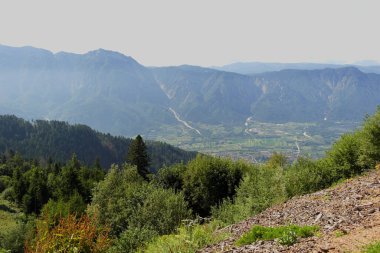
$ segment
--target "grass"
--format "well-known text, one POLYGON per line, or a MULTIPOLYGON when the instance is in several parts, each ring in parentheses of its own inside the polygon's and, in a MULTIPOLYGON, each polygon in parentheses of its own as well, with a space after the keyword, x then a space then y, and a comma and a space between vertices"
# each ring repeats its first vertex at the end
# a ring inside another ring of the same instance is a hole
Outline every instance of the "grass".
POLYGON ((380 251, 380 241, 378 241, 374 243, 367 246, 363 252, 364 253, 379 253, 380 251))
POLYGON ((207 245, 219 242, 227 238, 229 234, 227 233, 214 233, 219 228, 216 222, 211 222, 204 224, 193 224, 181 226, 178 230, 178 234, 173 234, 161 236, 157 238, 152 242, 146 245, 145 249, 141 249, 139 252, 152 253, 171 252, 192 253, 196 252, 201 249, 207 245))
POLYGON ((20 217, 21 212, 16 208, 8 201, 1 198, 0 199, 0 236, 3 232, 8 231, 14 229, 18 226, 17 222, 17 218, 20 217))
POLYGON ((16 241, 12 239, 17 238, 18 233, 20 230, 20 220, 23 216, 22 212, 8 201, 3 199, 0 194, 0 253, 10 252, 14 252, 14 249, 22 247, 24 241, 16 241))
POLYGON ((338 238, 343 236, 347 234, 347 233, 340 230, 336 230, 334 233, 335 237, 338 238))
POLYGON ((319 231, 319 227, 315 226, 303 226, 293 225, 273 227, 268 227, 256 225, 250 231, 246 233, 236 242, 237 246, 248 245, 246 244, 251 244, 259 240, 278 240, 279 243, 285 245, 291 245, 297 242, 298 238, 303 238, 310 237, 314 235, 319 231))

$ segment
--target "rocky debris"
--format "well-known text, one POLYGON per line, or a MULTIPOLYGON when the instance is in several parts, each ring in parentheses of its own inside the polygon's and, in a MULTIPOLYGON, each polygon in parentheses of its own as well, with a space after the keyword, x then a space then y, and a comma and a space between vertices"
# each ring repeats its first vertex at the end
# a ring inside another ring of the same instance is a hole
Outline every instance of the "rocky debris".
MULTIPOLYGON (((336 252, 343 252, 341 247, 344 243, 339 244, 335 239, 339 237, 340 241, 347 239, 353 241, 349 235, 354 234, 359 237, 367 230, 372 229, 374 232, 380 230, 380 171, 376 170, 359 177, 348 180, 334 187, 314 193, 298 197, 293 198, 282 204, 272 207, 257 215, 241 222, 222 229, 221 231, 228 231, 232 233, 231 237, 217 244, 209 246, 198 252, 229 252, 233 253, 242 252, 336 252), (253 244, 240 247, 235 246, 235 241, 239 239, 243 233, 248 232, 253 225, 273 226, 286 225, 288 224, 307 225, 318 225, 320 229, 319 235, 313 237, 301 239, 295 244, 289 247, 281 245, 274 241, 259 241, 253 244)), ((373 239, 380 240, 380 233, 376 232, 373 236, 365 235, 373 239)), ((346 247, 357 247, 351 242, 352 245, 346 247)))

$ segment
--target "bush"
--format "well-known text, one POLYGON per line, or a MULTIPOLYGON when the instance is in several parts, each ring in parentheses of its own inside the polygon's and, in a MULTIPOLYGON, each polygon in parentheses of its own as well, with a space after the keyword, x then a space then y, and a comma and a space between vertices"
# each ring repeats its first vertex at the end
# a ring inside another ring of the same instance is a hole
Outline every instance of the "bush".
POLYGON ((196 221, 191 221, 187 224, 181 226, 176 234, 166 235, 157 238, 153 241, 148 244, 145 248, 142 249, 138 252, 153 253, 171 252, 192 253, 196 252, 200 249, 210 244, 216 243, 228 237, 227 233, 216 232, 218 228, 217 223, 211 222, 212 223, 199 224, 199 221, 195 220, 196 221))
POLYGON ((150 185, 148 186, 150 192, 146 197, 143 204, 129 219, 129 226, 137 228, 145 227, 149 227, 160 235, 164 234, 168 234, 174 231, 180 224, 182 220, 188 218, 191 214, 188 210, 187 204, 185 201, 182 193, 175 194, 173 190, 167 190, 159 188, 155 188, 150 185))
POLYGON ((250 244, 255 242, 258 240, 271 240, 278 239, 280 243, 286 245, 290 245, 294 244, 297 240, 297 238, 304 238, 313 236, 320 228, 316 226, 303 226, 293 225, 274 227, 268 227, 256 225, 248 232, 242 235, 242 237, 235 243, 239 246, 250 244))
POLYGON ((134 227, 136 228, 130 228, 124 231, 120 236, 114 243, 114 247, 113 245, 108 252, 111 253, 129 252, 133 252, 140 247, 142 247, 151 241, 156 237, 158 236, 158 233, 150 228, 144 227, 138 228, 134 227))
POLYGON ((85 215, 77 219, 77 217, 73 215, 69 215, 60 220, 58 225, 51 229, 45 221, 41 220, 37 223, 37 233, 35 239, 26 243, 25 250, 26 253, 39 252, 43 253, 52 252, 79 252, 83 253, 98 252, 105 252, 110 246, 111 242, 108 237, 109 231, 108 229, 100 227, 96 218, 97 217, 90 217, 85 215))
POLYGON ((264 210, 274 204, 283 202, 286 198, 284 177, 283 174, 283 169, 280 167, 271 167, 267 165, 259 166, 250 164, 249 169, 238 188, 234 201, 224 201, 220 207, 216 207, 212 209, 213 217, 226 225, 239 221, 264 210))
POLYGON ((358 131, 357 133, 353 134, 346 134, 342 135, 340 139, 336 142, 335 142, 331 148, 327 153, 326 159, 330 160, 331 164, 337 168, 337 172, 340 178, 348 178, 354 175, 360 174, 365 168, 359 164, 361 145, 360 141, 361 135, 358 131))
POLYGON ((152 236, 172 233, 180 224, 181 220, 188 218, 190 215, 186 202, 182 193, 177 194, 171 189, 163 189, 145 181, 137 172, 136 168, 126 164, 121 171, 117 167, 113 167, 106 176, 105 180, 100 182, 95 189, 92 205, 89 209, 90 213, 98 213, 101 224, 109 225, 111 229, 111 234, 116 237, 121 237, 118 241, 117 247, 124 247, 123 252, 130 252, 138 247, 143 246, 146 240, 150 240, 152 236), (140 235, 138 231, 143 232, 140 235))
POLYGON ((190 162, 184 176, 184 184, 183 188, 186 199, 189 203, 193 211, 203 217, 209 216, 212 205, 219 205, 225 198, 232 198, 235 194, 236 188, 239 184, 244 170, 244 164, 240 162, 233 162, 229 159, 223 159, 200 155, 198 155, 195 159, 190 162))
POLYGON ((14 199, 14 191, 12 187, 5 189, 1 194, 1 198, 8 201, 12 201, 13 203, 14 199))
POLYGON ((0 176, 0 193, 4 191, 6 189, 11 186, 11 178, 8 176, 0 176))
POLYGON ((68 201, 61 199, 57 201, 50 199, 47 204, 44 205, 41 212, 41 216, 44 220, 49 226, 49 228, 52 228, 58 224, 60 219, 68 216, 72 214, 80 216, 84 213, 86 209, 86 205, 81 197, 78 193, 74 193, 74 195, 69 198, 68 201))
POLYGON ((170 188, 176 191, 177 192, 182 190, 183 186, 183 177, 186 170, 186 166, 182 164, 178 164, 168 167, 161 168, 158 172, 154 180, 156 184, 164 188, 164 189, 168 189, 170 188))
POLYGON ((367 117, 364 123, 363 128, 361 132, 361 150, 360 156, 359 163, 364 169, 373 168, 380 162, 380 105, 374 115, 367 117))
POLYGON ((20 253, 24 252, 24 243, 25 241, 34 237, 35 223, 35 218, 32 216, 28 216, 28 218, 24 217, 20 217, 16 218, 17 222, 16 226, 12 227, 8 227, 5 231, 0 232, 0 253, 2 249, 6 250, 3 252, 9 252, 20 253))
POLYGON ((329 186, 338 178, 336 169, 332 163, 326 160, 314 161, 310 159, 301 157, 291 166, 285 171, 286 191, 288 198, 299 195, 310 193, 324 188, 329 186))

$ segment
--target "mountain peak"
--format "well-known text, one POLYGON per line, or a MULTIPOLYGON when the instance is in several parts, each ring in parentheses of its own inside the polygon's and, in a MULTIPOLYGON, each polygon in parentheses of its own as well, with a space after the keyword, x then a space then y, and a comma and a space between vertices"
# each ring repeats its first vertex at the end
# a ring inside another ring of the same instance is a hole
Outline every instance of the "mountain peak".
POLYGON ((119 52, 100 48, 99 49, 91 51, 90 51, 83 55, 90 57, 91 58, 103 59, 117 61, 130 64, 142 66, 136 60, 129 56, 127 56, 119 52))

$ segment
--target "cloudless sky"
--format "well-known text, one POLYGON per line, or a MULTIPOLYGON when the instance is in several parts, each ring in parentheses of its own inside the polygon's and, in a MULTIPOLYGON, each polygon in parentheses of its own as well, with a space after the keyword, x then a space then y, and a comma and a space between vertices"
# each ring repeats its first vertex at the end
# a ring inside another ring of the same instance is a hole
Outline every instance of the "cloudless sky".
POLYGON ((102 0, 0 0, 0 44, 15 46, 29 45, 47 49, 54 52, 63 51, 82 53, 99 48, 118 51, 131 56, 144 65, 153 66, 188 64, 207 66, 226 64, 239 61, 295 62, 322 62, 333 61, 352 62, 369 59, 380 61, 380 1, 376 0, 187 0, 102 0))

